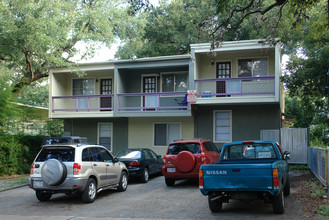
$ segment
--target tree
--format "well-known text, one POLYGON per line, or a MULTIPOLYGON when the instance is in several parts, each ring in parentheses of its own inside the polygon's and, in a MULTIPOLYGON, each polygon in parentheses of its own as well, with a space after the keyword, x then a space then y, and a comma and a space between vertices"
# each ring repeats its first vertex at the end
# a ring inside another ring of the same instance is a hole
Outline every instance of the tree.
MULTIPOLYGON (((210 38, 206 33, 201 32, 200 23, 215 16, 215 6, 212 0, 207 0, 201 1, 197 0, 174 0, 169 3, 166 1, 161 1, 159 7, 151 7, 145 12, 147 22, 144 26, 143 30, 137 34, 132 34, 121 40, 125 43, 119 47, 116 57, 123 59, 128 59, 134 57, 150 57, 166 55, 173 55, 186 54, 190 52, 190 44, 201 42, 209 42, 210 38)), ((136 10, 141 8, 142 4, 138 5, 136 10)))
POLYGON ((15 99, 15 97, 12 92, 12 88, 9 82, 10 80, 10 73, 7 68, 0 64, 0 133, 2 133, 6 130, 5 126, 8 122, 10 118, 15 116, 17 113, 17 109, 14 107, 16 107, 13 103, 15 99))
POLYGON ((23 0, 0 0, 0 62, 17 75, 16 82, 14 86, 13 92, 18 93, 27 85, 47 76, 50 68, 55 67, 73 67, 72 58, 79 52, 75 45, 82 41, 88 44, 88 48, 81 58, 92 55, 96 47, 95 42, 102 42, 109 46, 114 40, 116 36, 125 34, 120 29, 125 29, 133 22, 140 22, 130 18, 127 9, 127 1, 117 0, 77 0, 63 1, 59 0, 49 1, 23 0))

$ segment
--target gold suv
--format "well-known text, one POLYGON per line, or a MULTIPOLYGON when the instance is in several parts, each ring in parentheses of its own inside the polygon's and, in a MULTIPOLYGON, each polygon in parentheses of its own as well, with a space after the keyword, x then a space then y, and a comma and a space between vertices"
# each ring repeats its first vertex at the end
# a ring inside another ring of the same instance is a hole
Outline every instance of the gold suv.
POLYGON ((64 144, 62 140, 61 143, 52 143, 49 145, 44 145, 31 166, 31 170, 29 180, 29 186, 36 191, 36 197, 41 201, 47 201, 51 198, 52 194, 59 193, 63 193, 70 194, 77 191, 81 196, 82 201, 89 203, 94 201, 98 192, 106 189, 115 188, 121 192, 127 190, 128 180, 128 171, 124 163, 120 162, 104 147, 99 145, 79 144, 70 143, 64 144))

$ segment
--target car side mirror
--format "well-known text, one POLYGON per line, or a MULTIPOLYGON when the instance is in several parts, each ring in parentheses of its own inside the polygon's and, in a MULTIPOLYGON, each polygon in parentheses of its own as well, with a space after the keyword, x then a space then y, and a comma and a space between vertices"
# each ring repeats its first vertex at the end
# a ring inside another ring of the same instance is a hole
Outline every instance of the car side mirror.
POLYGON ((286 151, 285 151, 283 155, 283 159, 286 160, 290 159, 290 152, 286 151))
POLYGON ((119 162, 118 158, 114 158, 113 161, 115 163, 119 162))
POLYGON ((162 158, 162 156, 161 155, 157 155, 157 158, 162 158))

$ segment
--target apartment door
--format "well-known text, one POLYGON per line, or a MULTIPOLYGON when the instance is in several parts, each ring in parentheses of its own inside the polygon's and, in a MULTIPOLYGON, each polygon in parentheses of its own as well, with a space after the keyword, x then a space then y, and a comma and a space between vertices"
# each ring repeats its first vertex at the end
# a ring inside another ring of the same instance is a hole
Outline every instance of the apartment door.
MULTIPOLYGON (((112 79, 101 79, 100 82, 100 94, 104 95, 108 95, 112 94, 112 79)), ((111 108, 112 106, 112 97, 101 97, 100 100, 100 107, 103 108, 111 108)), ((103 111, 109 111, 107 110, 100 110, 103 111)))
MULTIPOLYGON (((155 93, 157 88, 156 85, 156 76, 144 76, 143 79, 143 93, 155 93)), ((143 106, 152 109, 152 107, 158 107, 158 96, 154 95, 145 95, 143 101, 143 106)))
MULTIPOLYGON (((231 62, 219 62, 217 63, 216 64, 216 77, 220 79, 230 78, 231 76, 231 62)), ((216 93, 222 93, 223 95, 217 95, 217 97, 222 97, 227 96, 229 95, 225 95, 227 93, 226 82, 227 81, 217 81, 216 84, 216 93)))

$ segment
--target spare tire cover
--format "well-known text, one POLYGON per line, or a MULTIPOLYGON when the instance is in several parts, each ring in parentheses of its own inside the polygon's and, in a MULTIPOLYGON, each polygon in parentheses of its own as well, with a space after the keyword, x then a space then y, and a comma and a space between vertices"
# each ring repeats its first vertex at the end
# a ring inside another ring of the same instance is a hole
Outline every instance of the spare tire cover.
POLYGON ((51 186, 55 186, 61 184, 65 179, 67 174, 67 170, 65 165, 64 163, 56 159, 50 159, 46 161, 45 161, 43 165, 41 170, 41 174, 43 181, 47 184, 51 186))
POLYGON ((181 151, 177 156, 176 167, 179 171, 184 172, 190 172, 195 166, 195 161, 196 163, 195 157, 191 152, 187 151, 181 151))

